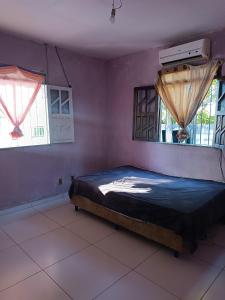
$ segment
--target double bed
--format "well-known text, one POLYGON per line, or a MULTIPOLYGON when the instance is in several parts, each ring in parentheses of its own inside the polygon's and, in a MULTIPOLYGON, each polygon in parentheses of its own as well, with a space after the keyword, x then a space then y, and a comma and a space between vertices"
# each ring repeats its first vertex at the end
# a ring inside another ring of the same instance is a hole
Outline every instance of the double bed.
POLYGON ((115 224, 126 228, 164 245, 174 250, 176 256, 188 247, 192 253, 196 250, 199 239, 205 238, 210 227, 221 219, 225 217, 225 184, 211 181, 190 179, 170 176, 148 171, 130 166, 124 166, 100 172, 89 175, 76 178, 72 183, 70 187, 69 194, 70 198, 76 209, 81 208, 101 217, 115 224))

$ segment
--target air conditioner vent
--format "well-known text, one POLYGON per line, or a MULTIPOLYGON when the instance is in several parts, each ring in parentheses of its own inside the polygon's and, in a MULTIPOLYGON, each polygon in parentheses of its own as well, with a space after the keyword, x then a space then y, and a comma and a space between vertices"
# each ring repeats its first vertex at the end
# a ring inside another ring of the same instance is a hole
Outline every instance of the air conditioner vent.
POLYGON ((208 39, 202 39, 197 41, 185 44, 170 48, 161 50, 159 52, 159 63, 163 66, 170 65, 181 64, 189 62, 204 61, 204 62, 209 60, 210 52, 210 40, 208 39))

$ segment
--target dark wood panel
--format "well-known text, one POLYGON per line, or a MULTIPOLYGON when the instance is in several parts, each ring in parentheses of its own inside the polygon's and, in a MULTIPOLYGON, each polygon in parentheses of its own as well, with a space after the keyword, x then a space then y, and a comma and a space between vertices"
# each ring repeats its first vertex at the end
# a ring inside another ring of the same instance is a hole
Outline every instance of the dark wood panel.
POLYGON ((225 82, 224 80, 220 80, 219 84, 218 95, 217 109, 216 116, 215 135, 215 141, 214 141, 216 146, 220 147, 225 145, 225 82))
POLYGON ((133 132, 133 139, 137 140, 146 141, 158 141, 158 96, 154 87, 155 86, 146 86, 142 87, 138 87, 134 88, 134 101, 133 132))

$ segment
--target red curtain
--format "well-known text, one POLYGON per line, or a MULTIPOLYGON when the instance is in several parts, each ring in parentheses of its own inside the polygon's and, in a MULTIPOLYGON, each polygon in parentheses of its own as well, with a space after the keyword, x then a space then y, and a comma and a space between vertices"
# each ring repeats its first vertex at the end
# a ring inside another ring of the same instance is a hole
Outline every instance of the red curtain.
POLYGON ((8 67, 0 67, 0 104, 2 107, 2 109, 8 117, 12 124, 14 128, 10 134, 13 139, 17 139, 23 136, 20 126, 25 119, 31 107, 34 102, 42 84, 44 80, 44 76, 21 69, 15 66, 10 66, 8 67))

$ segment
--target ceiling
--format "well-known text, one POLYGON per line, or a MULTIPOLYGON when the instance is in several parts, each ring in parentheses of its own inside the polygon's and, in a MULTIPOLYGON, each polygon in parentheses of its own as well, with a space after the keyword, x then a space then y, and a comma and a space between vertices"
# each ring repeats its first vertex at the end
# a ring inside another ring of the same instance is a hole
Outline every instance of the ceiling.
MULTIPOLYGON (((1 7, 0 12, 0 30, 8 32, 39 41, 71 49, 96 57, 107 58, 111 58, 170 43, 190 38, 203 33, 219 30, 225 27, 225 0, 123 0, 123 7, 117 13, 115 25, 109 22, 112 0, 18 0, 0 0, 1 7)), ((119 0, 114 0, 117 4, 119 0)))

